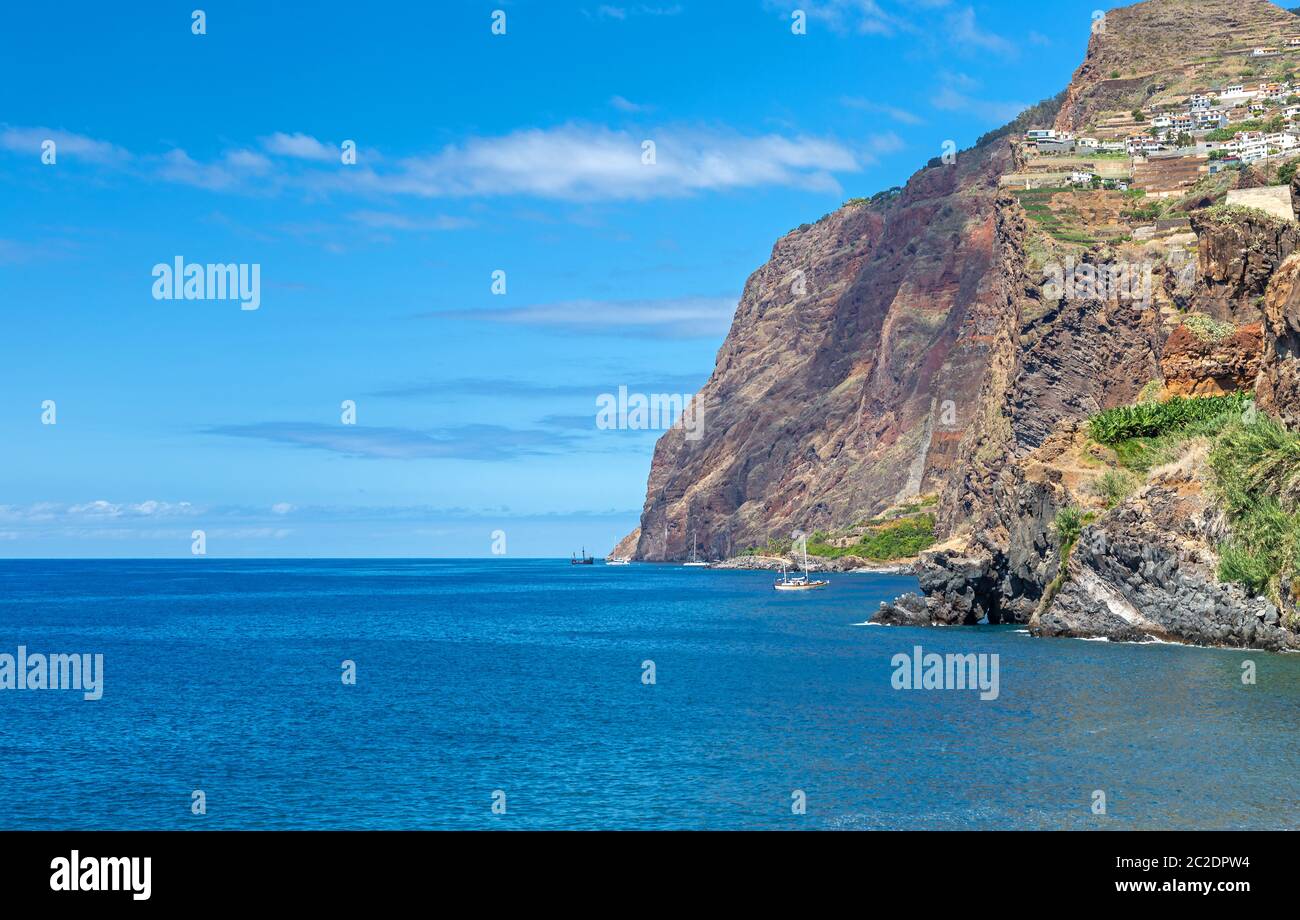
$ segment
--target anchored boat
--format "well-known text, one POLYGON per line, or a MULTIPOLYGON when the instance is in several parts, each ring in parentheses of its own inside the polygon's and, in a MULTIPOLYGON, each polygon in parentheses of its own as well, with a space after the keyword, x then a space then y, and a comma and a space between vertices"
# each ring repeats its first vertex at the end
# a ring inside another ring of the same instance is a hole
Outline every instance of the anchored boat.
POLYGON ((703 561, 698 561, 696 552, 697 546, 695 536, 693 533, 693 544, 691 558, 689 562, 684 563, 684 567, 709 567, 710 563, 703 561))
POLYGON ((782 579, 774 585, 774 590, 790 592, 816 590, 829 586, 829 580, 813 580, 809 578, 806 543, 804 547, 804 561, 803 569, 805 573, 801 576, 790 576, 784 564, 782 570, 782 579))

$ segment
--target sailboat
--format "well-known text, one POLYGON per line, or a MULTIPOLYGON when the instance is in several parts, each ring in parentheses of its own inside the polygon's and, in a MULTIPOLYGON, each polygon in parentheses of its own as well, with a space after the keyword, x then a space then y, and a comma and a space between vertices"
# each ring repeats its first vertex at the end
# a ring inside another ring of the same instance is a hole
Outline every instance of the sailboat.
POLYGON ((710 563, 706 561, 701 561, 697 560, 695 535, 693 533, 693 544, 691 558, 689 562, 684 563, 684 567, 709 567, 710 563))
POLYGON ((571 565, 594 565, 594 557, 588 556, 585 552, 585 545, 583 548, 581 557, 571 557, 571 565))
POLYGON ((808 571, 807 550, 805 542, 803 549, 803 567, 804 575, 791 577, 785 566, 782 567, 782 579, 774 585, 776 591, 803 591, 814 590, 827 587, 829 583, 827 580, 810 580, 808 571))

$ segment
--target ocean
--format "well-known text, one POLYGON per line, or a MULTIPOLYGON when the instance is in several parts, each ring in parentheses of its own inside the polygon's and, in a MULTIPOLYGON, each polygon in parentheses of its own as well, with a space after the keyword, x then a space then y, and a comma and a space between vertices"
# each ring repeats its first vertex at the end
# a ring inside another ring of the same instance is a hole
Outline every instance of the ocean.
POLYGON ((79 690, 0 690, 0 829, 987 829, 1293 828, 1300 824, 1300 658, 1249 652, 1031 638, 1020 628, 898 629, 863 625, 881 601, 916 586, 905 576, 835 575, 828 590, 792 596, 771 591, 771 573, 711 571, 652 565, 572 567, 566 561, 233 561, 199 558, 161 561, 0 561, 0 654, 103 654, 102 699, 86 701, 79 690), (984 655, 999 668, 996 699, 972 690, 896 689, 895 656, 923 653, 984 655), (1254 662, 1255 684, 1242 683, 1245 662, 1254 662))

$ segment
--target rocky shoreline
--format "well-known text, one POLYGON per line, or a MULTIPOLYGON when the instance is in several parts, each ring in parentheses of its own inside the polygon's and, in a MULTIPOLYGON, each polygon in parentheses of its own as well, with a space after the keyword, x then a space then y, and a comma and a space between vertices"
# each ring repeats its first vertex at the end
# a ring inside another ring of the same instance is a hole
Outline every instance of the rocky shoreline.
MULTIPOLYGON (((833 559, 809 557, 808 570, 814 573, 844 573, 909 575, 914 573, 916 564, 913 559, 889 563, 879 563, 855 557, 844 557, 833 559)), ((748 555, 712 564, 711 568, 726 570, 742 570, 781 571, 783 567, 791 571, 802 570, 802 562, 780 557, 748 555)))

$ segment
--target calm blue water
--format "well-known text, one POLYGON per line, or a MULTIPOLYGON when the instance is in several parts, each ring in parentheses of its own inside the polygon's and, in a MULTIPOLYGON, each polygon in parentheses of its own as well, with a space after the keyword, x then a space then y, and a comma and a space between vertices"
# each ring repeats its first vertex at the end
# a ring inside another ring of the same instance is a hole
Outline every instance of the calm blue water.
POLYGON ((105 655, 105 697, 90 703, 74 692, 0 690, 0 828, 1223 828, 1300 826, 1300 659, 1261 654, 1034 639, 1012 629, 904 630, 860 626, 881 600, 913 586, 905 577, 837 576, 828 591, 798 598, 774 594, 768 573, 728 573, 653 566, 573 568, 562 562, 193 561, 0 563, 0 652, 99 652, 105 655), (973 692, 895 692, 890 658, 916 644, 936 652, 999 653, 1001 697, 984 703, 973 692), (1247 656, 1258 663, 1258 686, 1242 686, 1239 667, 1247 656), (207 793, 207 816, 189 813, 194 789, 207 793), (342 660, 357 662, 357 686, 340 682, 342 660), (1106 790, 1108 815, 1091 814, 1091 793, 1106 790), (791 790, 807 793, 807 815, 791 814, 791 790), (493 790, 506 792, 506 815, 491 813, 493 790), (643 685, 641 663, 655 661, 657 684, 643 685))

